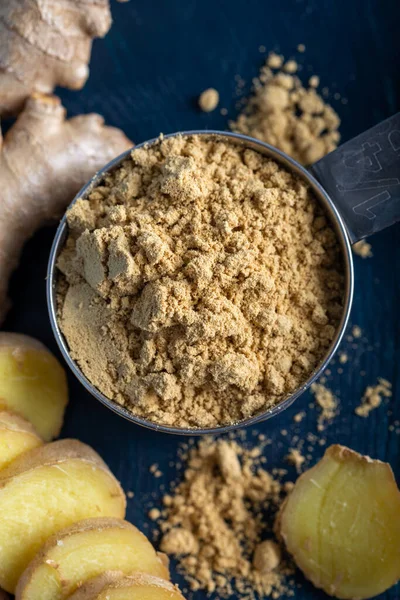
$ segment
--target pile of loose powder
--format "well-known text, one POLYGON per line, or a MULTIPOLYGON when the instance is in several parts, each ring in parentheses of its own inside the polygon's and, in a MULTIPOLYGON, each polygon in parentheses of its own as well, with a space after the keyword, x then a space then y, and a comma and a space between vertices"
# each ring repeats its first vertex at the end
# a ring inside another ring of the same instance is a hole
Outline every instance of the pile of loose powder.
POLYGON ((245 108, 236 121, 230 124, 233 130, 262 140, 280 149, 304 165, 311 165, 336 148, 340 139, 339 128, 340 120, 334 109, 318 94, 315 88, 320 80, 315 76, 310 79, 308 88, 305 88, 299 78, 293 74, 297 69, 297 63, 293 60, 285 63, 282 56, 271 53, 256 82, 254 94, 248 101, 245 108))
POLYGON ((106 396, 140 416, 170 426, 209 427, 239 421, 272 406, 299 387, 317 366, 333 338, 342 310, 343 278, 339 247, 335 233, 305 184, 271 160, 251 150, 202 136, 177 137, 134 151, 128 160, 67 212, 69 236, 57 264, 63 276, 59 286, 59 321, 73 357, 88 379, 106 396))
POLYGON ((293 596, 286 579, 292 571, 272 534, 274 516, 291 484, 282 484, 260 466, 261 449, 257 447, 251 450, 246 449, 235 441, 215 440, 206 439, 190 450, 183 481, 177 486, 172 495, 166 495, 163 500, 164 508, 159 525, 163 533, 160 547, 162 551, 177 557, 180 570, 188 581, 192 590, 204 589, 209 592, 216 592, 219 597, 227 597, 235 593, 248 598, 271 596, 277 598, 284 593, 293 596), (265 521, 266 517, 269 522, 269 528, 265 521))

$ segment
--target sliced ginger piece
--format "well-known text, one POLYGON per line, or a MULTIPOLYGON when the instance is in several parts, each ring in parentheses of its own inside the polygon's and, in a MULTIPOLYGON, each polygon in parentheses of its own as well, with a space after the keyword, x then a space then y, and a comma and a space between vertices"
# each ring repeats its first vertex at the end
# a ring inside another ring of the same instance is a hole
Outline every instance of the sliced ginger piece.
POLYGON ((76 440, 61 440, 26 452, 16 459, 0 473, 0 587, 9 592, 14 593, 17 582, 22 573, 39 549, 49 537, 58 531, 82 519, 105 516, 124 518, 126 505, 125 496, 119 484, 106 465, 94 450, 76 440))
POLYGON ((106 570, 118 570, 127 575, 138 571, 151 574, 169 580, 169 572, 149 541, 135 526, 121 519, 103 517, 84 520, 77 523, 68 528, 58 532, 50 538, 40 550, 21 576, 16 589, 16 600, 63 600, 69 597, 82 583, 99 575, 106 570))
POLYGON ((0 410, 0 470, 12 462, 16 457, 25 452, 43 444, 43 441, 30 423, 23 418, 16 414, 0 410))
POLYGON ((334 597, 345 599, 359 599, 370 598, 385 591, 400 579, 400 492, 396 484, 390 465, 359 454, 343 446, 333 445, 328 449, 320 462, 300 477, 282 509, 280 516, 280 531, 288 549, 298 566, 312 583, 334 597))
POLYGON ((131 576, 122 576, 122 574, 117 572, 106 572, 101 575, 86 583, 73 594, 69 600, 185 600, 177 587, 171 583, 157 577, 142 573, 138 573, 131 576))
POLYGON ((68 400, 68 391, 65 371, 53 354, 42 344, 37 340, 28 336, 12 333, 0 332, 0 409, 14 412, 20 415, 30 422, 45 441, 49 441, 59 434, 62 426, 64 413, 68 400))

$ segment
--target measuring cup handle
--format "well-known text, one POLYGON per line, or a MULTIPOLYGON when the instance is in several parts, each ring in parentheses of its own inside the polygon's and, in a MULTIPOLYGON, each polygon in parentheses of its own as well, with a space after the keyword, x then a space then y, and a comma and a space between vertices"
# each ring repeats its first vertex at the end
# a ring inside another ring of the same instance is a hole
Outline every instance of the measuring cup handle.
POLYGON ((400 220, 400 112, 342 145, 312 166, 311 171, 328 193, 344 221, 352 243, 381 230, 400 220))

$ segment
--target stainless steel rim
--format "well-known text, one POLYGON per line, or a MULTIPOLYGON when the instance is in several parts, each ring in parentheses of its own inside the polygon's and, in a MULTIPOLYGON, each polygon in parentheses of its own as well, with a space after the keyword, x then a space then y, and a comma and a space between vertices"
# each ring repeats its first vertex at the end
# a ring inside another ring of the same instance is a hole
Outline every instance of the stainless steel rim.
MULTIPOLYGON (((345 225, 333 202, 318 181, 302 166, 282 152, 263 142, 240 134, 211 130, 196 130, 165 135, 165 139, 179 135, 185 136, 198 135, 221 138, 255 150, 274 159, 288 169, 295 172, 308 182, 317 198, 328 213, 336 230, 342 249, 346 277, 343 315, 335 337, 322 361, 306 382, 287 398, 265 412, 239 422, 223 426, 210 428, 180 428, 157 424, 134 415, 126 409, 106 397, 89 382, 70 355, 67 343, 58 325, 56 301, 56 261, 67 236, 66 214, 62 219, 57 230, 52 246, 48 265, 46 287, 48 307, 52 329, 61 352, 70 369, 85 388, 99 401, 114 412, 135 424, 157 431, 171 434, 184 435, 222 434, 240 428, 256 424, 276 416, 291 405, 321 374, 337 350, 342 339, 349 319, 353 297, 354 281, 354 272, 351 248, 345 225)), ((117 167, 131 153, 132 148, 111 161, 92 178, 76 195, 70 206, 79 198, 85 196, 102 178, 105 173, 117 167)), ((135 149, 156 143, 158 138, 136 145, 135 149)))

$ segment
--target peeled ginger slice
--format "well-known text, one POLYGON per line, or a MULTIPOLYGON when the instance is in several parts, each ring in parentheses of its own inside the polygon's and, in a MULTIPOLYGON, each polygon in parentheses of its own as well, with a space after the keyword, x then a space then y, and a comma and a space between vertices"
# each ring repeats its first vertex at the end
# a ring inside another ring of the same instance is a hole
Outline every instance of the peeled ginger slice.
POLYGON ((0 470, 4 468, 13 461, 16 457, 25 452, 43 444, 43 441, 30 423, 18 415, 7 411, 0 410, 0 470))
POLYGON ((333 445, 328 449, 320 462, 300 477, 281 511, 280 520, 281 533, 288 549, 298 566, 312 583, 334 597, 344 599, 359 599, 370 598, 385 591, 400 579, 400 492, 396 484, 390 465, 368 458, 340 445, 333 445))
POLYGON ((71 596, 69 600, 185 600, 177 587, 171 583, 157 577, 141 573, 130 576, 120 576, 123 574, 116 572, 107 572, 88 582, 78 589, 76 593, 71 596))
POLYGON ((12 333, 0 332, 0 409, 6 410, 19 414, 31 423, 39 434, 45 441, 49 441, 58 436, 62 426, 65 408, 68 401, 68 391, 65 371, 53 354, 42 344, 37 340, 28 336, 12 333))
POLYGON ((0 471, 0 587, 14 594, 17 581, 37 551, 52 534, 82 519, 105 516, 121 518, 125 516, 126 499, 120 485, 96 452, 84 444, 75 440, 61 440, 29 451, 16 458, 11 465, 0 471))
POLYGON ((79 585, 107 570, 118 570, 125 574, 130 574, 139 571, 152 574, 165 579, 169 579, 169 572, 149 541, 135 526, 121 519, 104 517, 84 520, 58 532, 48 540, 25 570, 18 583, 16 593, 16 600, 63 600, 75 591, 79 585))

